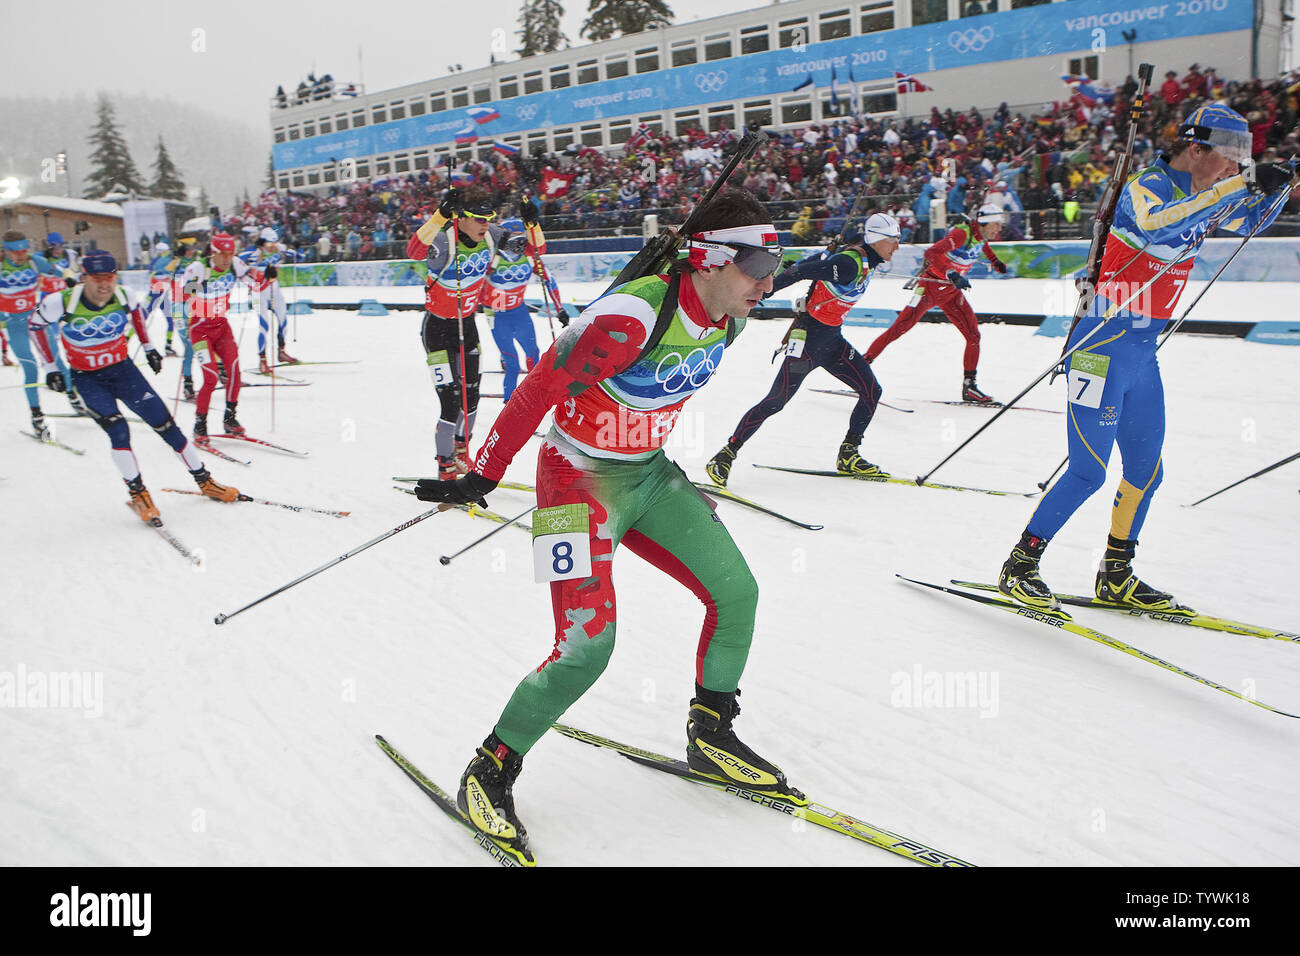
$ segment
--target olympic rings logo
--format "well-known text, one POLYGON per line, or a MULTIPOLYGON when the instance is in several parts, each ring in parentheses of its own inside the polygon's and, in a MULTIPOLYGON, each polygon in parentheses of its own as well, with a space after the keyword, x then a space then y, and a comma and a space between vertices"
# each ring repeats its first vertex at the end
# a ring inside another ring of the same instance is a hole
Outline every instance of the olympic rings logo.
POLYGON ((655 380, 667 394, 673 394, 684 389, 689 385, 692 389, 697 389, 707 382, 717 367, 718 359, 725 347, 723 343, 719 343, 706 353, 704 348, 698 347, 691 351, 684 359, 679 351, 670 352, 661 359, 655 370, 655 380), (671 364, 665 365, 671 358, 677 360, 671 364))
POLYGON ((526 121, 532 121, 536 116, 538 109, 537 104, 524 104, 516 107, 515 112, 517 118, 526 121))
POLYGON ((572 523, 572 519, 570 515, 566 513, 547 516, 546 520, 547 526, 551 531, 562 531, 568 529, 572 523))
POLYGON ((401 135, 398 130, 386 130, 381 135, 381 139, 386 143, 391 144, 397 142, 401 135))
POLYGON ((700 74, 695 77, 695 83, 702 93, 714 93, 719 91, 726 85, 727 79, 727 75, 726 71, 715 71, 712 72, 700 74))
POLYGON ((976 29, 972 28, 962 31, 954 31, 949 34, 948 44, 961 54, 982 50, 993 38, 995 33, 992 27, 986 25, 976 29))
POLYGON ((122 334, 126 324, 125 314, 119 310, 110 313, 91 317, 79 317, 65 324, 65 330, 70 338, 77 340, 85 340, 97 338, 107 338, 122 334))

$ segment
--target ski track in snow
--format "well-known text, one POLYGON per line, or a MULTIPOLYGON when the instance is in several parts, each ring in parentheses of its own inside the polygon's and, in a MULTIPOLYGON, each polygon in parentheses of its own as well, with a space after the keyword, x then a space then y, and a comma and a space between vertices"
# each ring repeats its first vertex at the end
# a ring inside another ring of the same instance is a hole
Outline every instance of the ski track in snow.
MULTIPOLYGON (((0 759, 0 859, 11 865, 493 865, 383 755, 371 739, 380 732, 448 791, 520 679, 551 651, 549 590, 532 583, 528 535, 510 528, 443 568, 436 560, 495 527, 454 511, 434 517, 217 627, 213 615, 231 611, 425 510, 424 504, 391 490, 390 475, 432 474, 436 403, 418 342, 419 312, 365 318, 344 310, 298 317, 289 347, 301 358, 363 362, 292 370, 313 388, 244 391, 238 409, 249 434, 312 453, 306 461, 240 445, 252 468, 208 459, 216 479, 273 500, 353 511, 347 520, 163 493, 190 481, 169 448, 136 423, 132 445, 169 530, 206 559, 197 572, 132 516, 102 432, 88 420, 55 420, 60 437, 88 451, 79 459, 0 429, 6 591, 0 630, 0 674, 86 671, 102 676, 102 715, 69 708, 7 707, 0 759)), ((717 508, 760 581, 760 606, 737 732, 818 801, 982 865, 1290 865, 1300 858, 1300 833, 1292 825, 1300 725, 1094 643, 896 581, 895 571, 930 580, 992 580, 1035 506, 1034 501, 757 471, 753 462, 831 468, 853 402, 810 389, 839 386, 822 371, 747 444, 732 472, 732 490, 827 529, 810 533, 721 500, 717 508), (914 706, 905 685, 921 677, 971 674, 997 689, 987 706, 914 706)), ((1235 339, 1181 335, 1161 350, 1168 410, 1164 479, 1141 537, 1137 571, 1207 613, 1300 631, 1294 576, 1300 467, 1281 468, 1191 510, 1181 506, 1295 451, 1294 352, 1235 339)), ((530 753, 514 794, 541 864, 911 866, 901 858, 631 764, 618 756, 549 734, 530 753)), ((563 720, 648 749, 680 754, 702 610, 687 590, 625 553, 618 560, 619 646, 605 675, 563 720)), ((906 400, 958 397, 962 338, 950 325, 919 324, 874 363, 886 400, 917 409, 911 416, 880 408, 862 453, 896 475, 927 472, 991 413, 906 400)), ((1300 709, 1300 647, 1078 609, 1077 620, 1281 709, 1300 709)), ((668 450, 694 478, 770 384, 784 321, 753 321, 682 417, 668 450)), ((1032 492, 1066 453, 1061 417, 1011 412, 933 477, 937 481, 1032 492)), ((1115 453, 1107 483, 1060 532, 1043 561, 1044 578, 1061 591, 1088 592, 1106 535, 1120 461, 1115 453)), ((1026 328, 985 325, 979 385, 1007 399, 1051 363, 1063 344, 1026 328)), ((1214 293, 1245 305, 1282 291, 1229 285, 1214 293)), ((532 483, 539 438, 513 464, 508 477, 532 483)), ((488 503, 506 515, 527 507, 528 495, 499 490, 488 503)), ((1033 390, 1026 404, 1063 408, 1061 382, 1033 390)), ((171 406, 181 363, 169 358, 156 386, 171 406)), ((243 318, 244 368, 255 360, 255 319, 243 318)), ((483 400, 474 445, 486 435, 500 401, 483 400)), ((17 389, 0 392, 12 423, 23 424, 17 389)), ((499 367, 490 334, 481 322, 485 368, 499 367)), ((846 336, 863 349, 880 330, 851 327, 846 336)), ((42 392, 45 409, 63 411, 63 397, 42 392)), ((385 289, 329 290, 373 299, 385 289)), ((544 314, 536 316, 539 343, 550 343, 544 314)), ((193 406, 180 405, 178 422, 189 430, 193 406)), ((586 302, 594 286, 565 287, 586 302)))

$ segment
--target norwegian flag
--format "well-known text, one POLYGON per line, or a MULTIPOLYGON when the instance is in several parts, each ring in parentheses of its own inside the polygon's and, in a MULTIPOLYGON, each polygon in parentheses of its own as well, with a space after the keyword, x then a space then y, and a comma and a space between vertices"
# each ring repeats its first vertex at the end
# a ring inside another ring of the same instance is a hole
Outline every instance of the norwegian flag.
POLYGON ((474 119, 476 123, 481 124, 500 118, 500 114, 495 108, 487 107, 471 107, 465 110, 469 116, 474 119))
POLYGON ((915 76, 896 71, 894 72, 897 84, 897 93, 902 94, 913 92, 924 92, 933 90, 934 89, 924 84, 915 76))
POLYGON ((548 167, 543 172, 541 183, 541 190, 544 195, 550 198, 557 198, 566 195, 576 174, 562 174, 548 167))
POLYGON ((652 135, 652 129, 647 123, 641 123, 637 129, 625 143, 624 148, 625 153, 629 153, 639 149, 649 142, 652 135))

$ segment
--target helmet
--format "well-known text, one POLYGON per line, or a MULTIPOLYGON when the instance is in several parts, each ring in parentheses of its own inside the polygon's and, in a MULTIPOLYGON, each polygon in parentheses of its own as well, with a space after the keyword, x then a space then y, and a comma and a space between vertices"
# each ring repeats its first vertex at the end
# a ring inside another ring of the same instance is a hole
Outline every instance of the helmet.
POLYGON ((234 237, 226 233, 222 232, 213 235, 209 242, 209 247, 212 252, 223 253, 235 253, 235 242, 234 237))
POLYGON ((1003 208, 995 204, 989 203, 985 203, 980 208, 977 215, 977 222, 981 224, 995 223, 1004 224, 1005 217, 1003 208))
POLYGON ((528 240, 525 230, 525 225, 521 219, 513 218, 502 221, 501 225, 504 231, 500 243, 501 249, 513 256, 522 256, 526 250, 528 240))
POLYGON ((81 259, 81 267, 83 274, 98 274, 115 273, 118 267, 115 259, 110 252, 102 250, 95 250, 84 255, 81 259))
POLYGON ((1237 112, 1222 104, 1212 103, 1193 110, 1178 129, 1178 140, 1207 145, 1227 159, 1242 165, 1248 164, 1251 160, 1253 138, 1246 120, 1237 112))
POLYGON ((154 253, 160 255, 171 250, 169 246, 165 241, 158 241, 153 248, 154 253))
POLYGON ((65 241, 61 235, 55 231, 47 235, 46 242, 48 246, 64 245, 65 241))
POLYGON ((270 227, 264 227, 259 234, 259 238, 266 242, 277 242, 279 237, 275 229, 270 227))
POLYGON ((864 239, 868 244, 885 239, 899 240, 900 236, 900 228, 897 219, 887 213, 876 213, 869 217, 864 225, 864 239))

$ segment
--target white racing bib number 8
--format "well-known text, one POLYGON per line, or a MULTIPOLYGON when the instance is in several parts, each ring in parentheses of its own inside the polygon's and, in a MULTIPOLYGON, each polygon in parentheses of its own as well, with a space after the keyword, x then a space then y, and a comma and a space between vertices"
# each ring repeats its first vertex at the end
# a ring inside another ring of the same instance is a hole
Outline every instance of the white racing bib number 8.
POLYGON ((1105 385, 1110 360, 1108 356, 1076 351, 1072 355, 1067 379, 1068 399, 1070 403, 1094 409, 1099 408, 1105 385))
POLYGON ((541 583, 589 577, 591 573, 589 530, 589 512, 587 504, 578 503, 534 510, 532 527, 535 581, 541 583))

